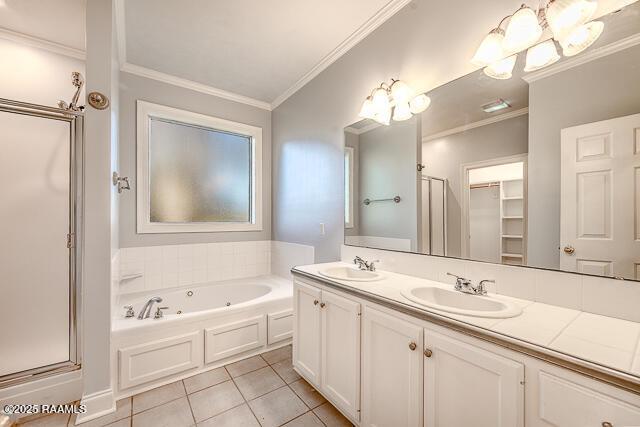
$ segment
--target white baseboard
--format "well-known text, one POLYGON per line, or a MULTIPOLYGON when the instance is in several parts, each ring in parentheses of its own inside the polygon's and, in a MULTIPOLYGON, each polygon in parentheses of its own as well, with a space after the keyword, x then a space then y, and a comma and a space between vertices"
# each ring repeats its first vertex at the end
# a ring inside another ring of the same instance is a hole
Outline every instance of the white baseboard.
POLYGON ((105 390, 90 394, 82 397, 81 404, 86 405, 86 412, 82 414, 78 414, 76 418, 76 425, 107 415, 113 412, 115 412, 116 408, 113 390, 110 388, 105 390))

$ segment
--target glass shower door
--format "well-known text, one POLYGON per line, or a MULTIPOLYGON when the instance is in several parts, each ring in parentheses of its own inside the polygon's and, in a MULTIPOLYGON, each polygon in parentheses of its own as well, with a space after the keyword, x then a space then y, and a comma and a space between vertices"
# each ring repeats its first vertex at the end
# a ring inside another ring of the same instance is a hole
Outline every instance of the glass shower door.
POLYGON ((75 160, 77 135, 81 135, 81 117, 30 108, 21 108, 14 103, 10 108, 0 103, 0 183, 0 204, 0 322, 2 333, 0 352, 0 386, 7 381, 66 366, 75 366, 77 361, 75 291, 76 277, 75 254, 76 180, 78 175, 75 160))

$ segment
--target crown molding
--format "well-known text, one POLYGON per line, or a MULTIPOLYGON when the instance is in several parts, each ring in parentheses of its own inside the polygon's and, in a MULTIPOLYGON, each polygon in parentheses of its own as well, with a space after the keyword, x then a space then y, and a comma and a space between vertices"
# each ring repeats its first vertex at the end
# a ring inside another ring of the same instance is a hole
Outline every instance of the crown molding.
POLYGON ((589 62, 618 52, 636 45, 640 44, 640 33, 624 38, 604 46, 580 54, 538 71, 527 74, 521 77, 528 83, 531 83, 584 64, 589 62))
POLYGON ((295 83, 275 99, 271 104, 271 109, 275 109, 309 82, 332 64, 386 21, 412 0, 392 0, 341 43, 310 70, 305 74, 295 83))
POLYGON ((83 50, 32 36, 23 33, 17 32, 0 27, 0 39, 3 39, 29 46, 45 50, 54 53, 85 61, 86 57, 86 52, 83 50))
POLYGON ((529 110, 528 106, 527 107, 493 117, 446 130, 435 134, 423 136, 422 141, 423 143, 438 139, 454 134, 470 130, 476 128, 496 123, 502 121, 528 114, 529 110))
POLYGON ((151 69, 125 62, 121 66, 120 70, 127 73, 155 80, 180 87, 240 103, 271 111, 271 105, 267 102, 255 99, 242 95, 230 92, 203 84, 164 73, 151 69))

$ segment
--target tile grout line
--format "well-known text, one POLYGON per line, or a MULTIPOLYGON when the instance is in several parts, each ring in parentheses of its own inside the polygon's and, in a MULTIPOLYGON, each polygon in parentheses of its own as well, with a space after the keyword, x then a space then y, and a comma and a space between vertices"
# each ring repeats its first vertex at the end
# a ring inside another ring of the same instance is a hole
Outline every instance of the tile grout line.
MULTIPOLYGON (((234 385, 240 394, 244 402, 243 404, 246 404, 251 413, 258 424, 258 425, 262 426, 257 416, 240 390, 240 389, 235 381, 235 380, 227 370, 228 373, 234 385)), ((259 354, 260 359, 261 359, 267 363, 267 366, 270 366, 259 354)), ((226 364, 225 366, 224 365, 226 371, 226 364)), ((253 372, 255 371, 250 371, 253 372)))
POLYGON ((559 338, 566 329, 576 321, 579 316, 580 316, 581 312, 578 312, 575 317, 572 318, 566 325, 562 327, 558 333, 554 335, 552 339, 545 345, 549 346, 557 339, 559 338))
POLYGON ((183 386, 183 388, 185 392, 185 396, 187 400, 187 403, 189 407, 192 418, 194 422, 194 425, 197 425, 197 421, 196 421, 192 406, 189 398, 189 394, 187 393, 186 386, 184 383, 184 378, 181 382, 183 386))

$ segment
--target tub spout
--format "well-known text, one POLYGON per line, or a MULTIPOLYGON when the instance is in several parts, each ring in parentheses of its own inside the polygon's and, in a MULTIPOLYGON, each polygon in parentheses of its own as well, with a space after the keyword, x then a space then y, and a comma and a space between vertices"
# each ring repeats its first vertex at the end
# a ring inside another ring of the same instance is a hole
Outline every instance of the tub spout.
POLYGON ((150 317, 151 312, 153 304, 155 303, 159 303, 163 301, 161 297, 154 297, 147 301, 140 311, 138 317, 136 317, 140 320, 150 317))

